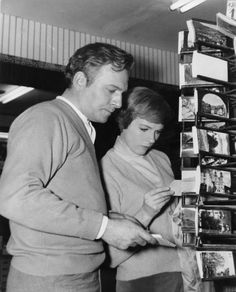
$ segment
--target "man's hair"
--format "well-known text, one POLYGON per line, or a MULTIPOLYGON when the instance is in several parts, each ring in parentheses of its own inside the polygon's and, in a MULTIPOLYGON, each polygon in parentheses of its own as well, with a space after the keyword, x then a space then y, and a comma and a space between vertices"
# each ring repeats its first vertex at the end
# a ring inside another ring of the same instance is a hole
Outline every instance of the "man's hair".
POLYGON ((146 120, 153 123, 160 123, 165 125, 171 117, 171 109, 169 105, 163 97, 158 93, 148 88, 144 87, 135 87, 128 91, 123 97, 123 106, 119 113, 118 117, 118 121, 119 127, 121 131, 129 126, 132 121, 138 117, 146 120))
POLYGON ((71 56, 67 65, 65 69, 65 74, 67 85, 67 87, 71 87, 72 82, 75 74, 80 71, 84 73, 87 79, 87 85, 90 85, 93 81, 97 73, 101 66, 111 64, 114 71, 120 71, 125 70, 130 71, 132 67, 134 60, 132 55, 119 48, 115 46, 110 44, 102 43, 96 42, 98 43, 92 43, 80 48, 71 56))

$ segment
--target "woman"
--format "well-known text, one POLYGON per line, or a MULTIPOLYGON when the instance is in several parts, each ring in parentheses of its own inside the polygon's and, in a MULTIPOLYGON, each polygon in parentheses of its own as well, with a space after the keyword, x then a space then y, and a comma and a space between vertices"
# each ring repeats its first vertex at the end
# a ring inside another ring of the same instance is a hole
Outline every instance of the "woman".
MULTIPOLYGON (((128 93, 126 104, 119 116, 119 125, 121 132, 117 139, 113 148, 108 151, 102 160, 102 170, 105 187, 107 191, 111 211, 132 216, 139 220, 145 227, 149 228, 151 233, 160 234, 166 239, 174 243, 180 243, 178 236, 179 229, 172 218, 178 202, 173 196, 174 192, 170 190, 170 185, 174 178, 169 159, 163 152, 151 148, 158 139, 170 114, 170 108, 163 98, 152 90, 142 87, 136 87, 128 93)), ((148 246, 139 250, 123 252, 109 246, 111 267, 117 266, 117 282, 116 286, 117 292, 136 292, 140 291, 155 292, 178 292, 183 291, 183 279, 187 291, 197 291, 198 282, 194 274, 195 263, 186 269, 189 273, 182 277, 183 268, 180 258, 179 248, 174 248, 157 245, 157 246, 148 246)))

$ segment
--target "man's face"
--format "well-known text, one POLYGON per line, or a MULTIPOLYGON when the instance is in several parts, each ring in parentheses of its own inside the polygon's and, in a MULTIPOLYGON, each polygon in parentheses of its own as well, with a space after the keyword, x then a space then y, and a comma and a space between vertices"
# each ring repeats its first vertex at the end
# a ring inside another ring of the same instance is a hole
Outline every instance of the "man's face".
POLYGON ((84 88, 83 93, 83 112, 90 121, 101 123, 105 123, 108 119, 112 112, 116 109, 121 107, 122 99, 122 92, 127 91, 128 81, 128 74, 127 70, 117 72, 113 70, 111 64, 105 65, 100 68, 92 83, 88 86, 84 88))

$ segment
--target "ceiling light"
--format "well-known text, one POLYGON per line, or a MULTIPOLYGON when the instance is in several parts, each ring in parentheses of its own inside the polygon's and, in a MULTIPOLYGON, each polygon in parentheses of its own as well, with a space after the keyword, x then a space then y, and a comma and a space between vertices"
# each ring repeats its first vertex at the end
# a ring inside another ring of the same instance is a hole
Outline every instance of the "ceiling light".
POLYGON ((206 1, 207 0, 179 0, 175 2, 170 6, 170 10, 174 10, 178 9, 183 13, 189 10, 206 1))
POLYGON ((180 8, 180 12, 184 13, 185 12, 193 8, 206 1, 207 0, 197 0, 193 1, 185 5, 180 8))
POLYGON ((175 2, 170 6, 170 10, 175 10, 183 6, 184 5, 185 5, 190 2, 192 2, 192 0, 180 0, 175 2))
POLYGON ((13 90, 8 93, 7 93, 0 97, 0 102, 2 102, 4 104, 16 99, 25 94, 35 89, 31 87, 20 86, 18 87, 17 88, 13 90))

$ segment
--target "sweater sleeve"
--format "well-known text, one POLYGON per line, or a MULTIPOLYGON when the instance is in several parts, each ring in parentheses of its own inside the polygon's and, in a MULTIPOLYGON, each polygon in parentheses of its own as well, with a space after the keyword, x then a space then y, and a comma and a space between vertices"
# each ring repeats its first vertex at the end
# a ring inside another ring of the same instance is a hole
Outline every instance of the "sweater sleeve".
POLYGON ((53 193, 48 187, 50 181, 61 167, 62 167, 67 155, 67 134, 65 130, 56 118, 44 113, 44 112, 30 109, 19 117, 13 124, 10 130, 7 151, 7 156, 0 182, 0 213, 5 217, 17 223, 39 231, 56 234, 79 237, 92 240, 95 239, 101 225, 103 214, 92 210, 82 208, 61 198, 58 194, 53 193), (92 228, 93 222, 97 222, 92 228))
MULTIPOLYGON (((121 213, 121 207, 122 193, 120 187, 119 189, 119 184, 116 180, 115 173, 115 169, 113 168, 113 164, 108 154, 101 160, 102 173, 104 182, 104 186, 106 190, 109 203, 110 207, 111 210, 116 212, 121 213)), ((110 266, 110 267, 114 268, 116 267, 129 258, 137 251, 141 248, 139 247, 126 250, 121 250, 114 247, 108 244, 107 248, 108 258, 108 262, 110 266)))

